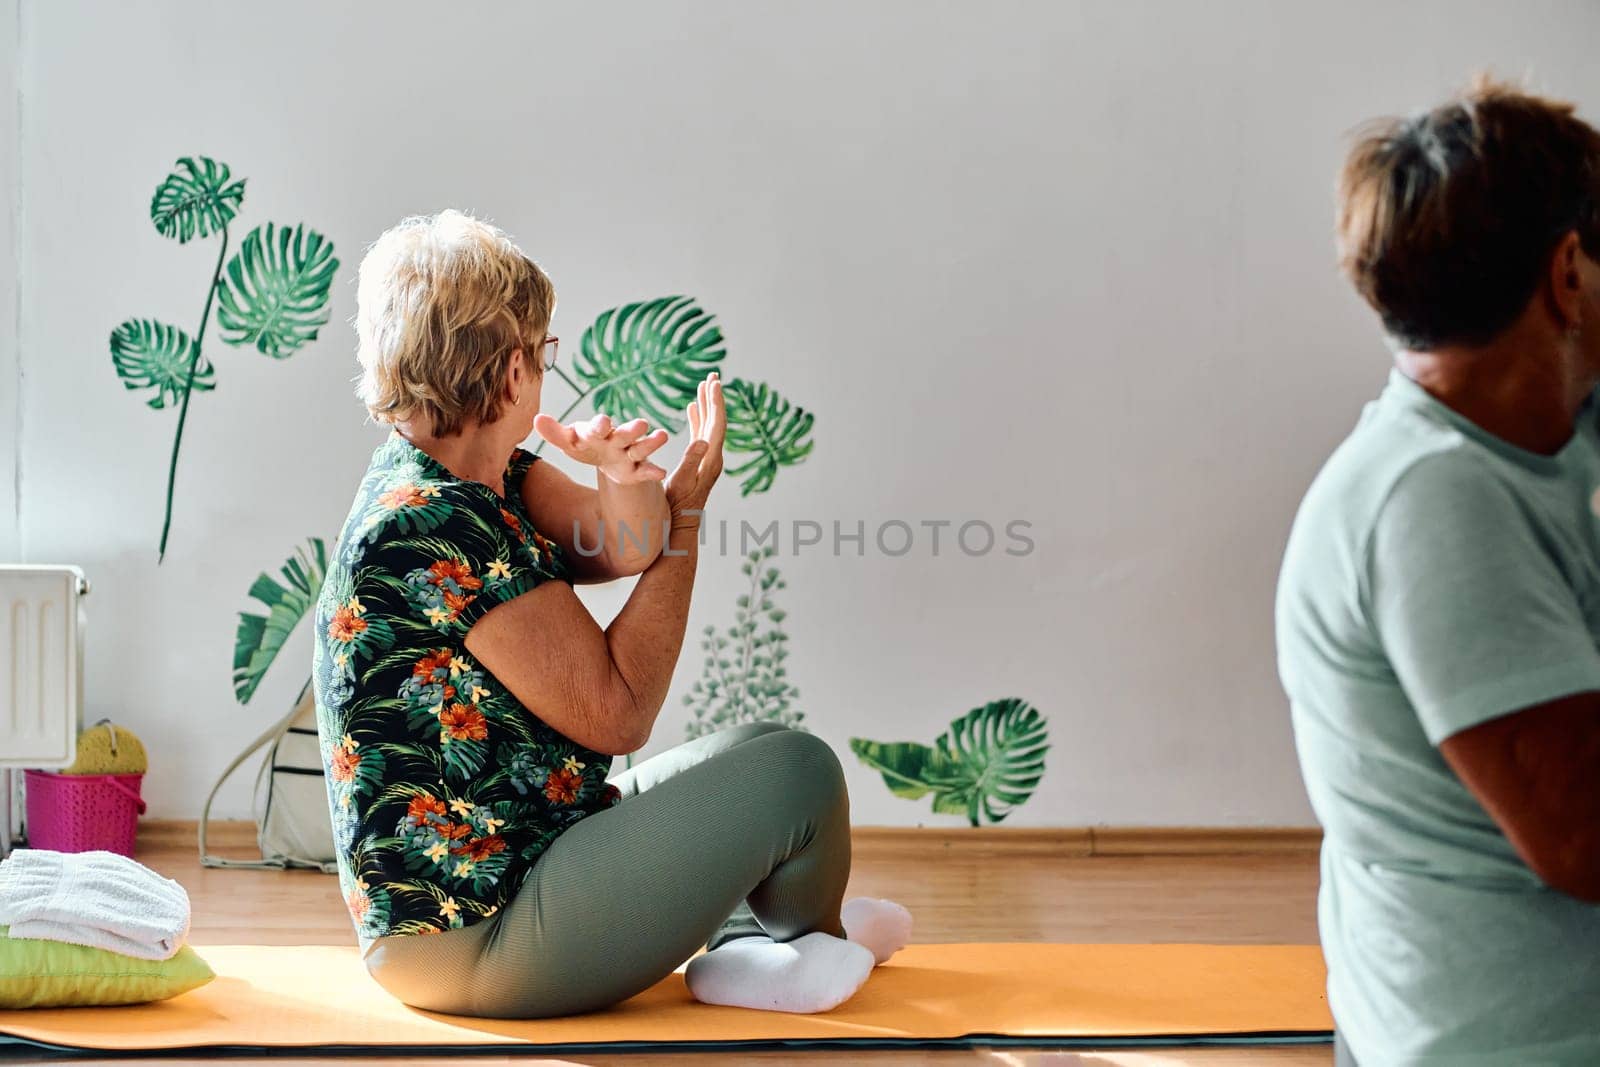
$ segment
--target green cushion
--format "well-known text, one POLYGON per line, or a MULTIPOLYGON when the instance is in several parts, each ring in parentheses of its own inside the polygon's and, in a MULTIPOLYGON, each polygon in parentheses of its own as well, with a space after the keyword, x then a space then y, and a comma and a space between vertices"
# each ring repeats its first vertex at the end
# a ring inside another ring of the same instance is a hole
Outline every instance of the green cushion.
POLYGON ((6 926, 0 926, 0 1008, 126 1005, 163 1000, 202 986, 215 977, 213 970, 187 945, 173 957, 162 961, 144 960, 105 950, 40 939, 10 938, 6 926))

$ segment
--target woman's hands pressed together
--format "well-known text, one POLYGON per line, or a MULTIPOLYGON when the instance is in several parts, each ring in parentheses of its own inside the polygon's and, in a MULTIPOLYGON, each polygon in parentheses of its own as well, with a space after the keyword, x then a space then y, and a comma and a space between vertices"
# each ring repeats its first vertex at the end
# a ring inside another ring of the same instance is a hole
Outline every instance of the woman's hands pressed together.
POLYGON ((541 437, 573 459, 596 468, 614 483, 624 485, 666 480, 665 491, 675 521, 683 513, 701 509, 723 468, 723 447, 726 425, 725 401, 720 377, 713 371, 698 387, 696 399, 686 407, 691 442, 671 477, 649 458, 669 440, 665 429, 649 430, 648 422, 641 417, 616 426, 605 413, 569 425, 541 412, 533 425, 541 437))
POLYGON ((683 456, 670 476, 652 458, 669 438, 665 429, 650 430, 645 418, 617 424, 605 415, 566 425, 551 415, 538 414, 533 425, 538 434, 568 457, 597 469, 595 489, 585 489, 548 464, 534 464, 525 476, 523 499, 536 523, 560 532, 573 531, 571 545, 595 546, 570 555, 579 581, 604 581, 639 574, 659 557, 673 531, 698 531, 699 513, 722 470, 726 415, 723 385, 714 372, 699 384, 694 401, 685 410, 689 440, 683 456))
POLYGON ((664 428, 649 432, 648 422, 641 417, 616 426, 606 414, 599 414, 586 421, 565 425, 552 416, 542 413, 536 416, 534 428, 545 440, 573 459, 595 467, 612 481, 622 485, 661 480, 667 476, 665 470, 648 459, 669 439, 664 428))

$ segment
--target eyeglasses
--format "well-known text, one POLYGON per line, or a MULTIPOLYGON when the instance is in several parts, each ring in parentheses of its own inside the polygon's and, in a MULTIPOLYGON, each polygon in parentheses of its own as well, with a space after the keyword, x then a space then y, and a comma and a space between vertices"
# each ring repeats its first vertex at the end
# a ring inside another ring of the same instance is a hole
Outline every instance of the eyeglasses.
POLYGON ((559 338, 554 335, 547 335, 541 347, 542 359, 542 364, 545 370, 551 370, 555 368, 558 355, 559 338))

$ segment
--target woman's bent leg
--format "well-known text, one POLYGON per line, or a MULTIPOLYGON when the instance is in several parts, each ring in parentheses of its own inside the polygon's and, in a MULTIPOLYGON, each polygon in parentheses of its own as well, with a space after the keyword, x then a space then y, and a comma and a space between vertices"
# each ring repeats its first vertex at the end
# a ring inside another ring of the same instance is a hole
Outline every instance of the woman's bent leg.
MULTIPOLYGON (((814 735, 781 729, 764 731, 660 780, 613 808, 585 818, 563 833, 537 862, 515 897, 490 927, 468 976, 435 974, 437 981, 466 981, 470 989, 438 994, 453 1003, 470 1003, 472 1014, 497 1017, 540 1017, 596 1010, 629 998, 665 977, 711 937, 738 903, 746 898, 761 927, 776 941, 791 941, 814 931, 844 937, 839 911, 850 868, 848 797, 837 755, 814 735)), ((427 988, 425 978, 392 985, 427 988)))
MULTIPOLYGON (((619 788, 624 798, 632 797, 722 752, 760 736, 789 729, 775 722, 754 722, 731 726, 678 745, 629 769, 613 774, 609 780, 619 788)), ((765 935, 765 931, 745 900, 741 899, 705 943, 710 950, 736 938, 765 935)))

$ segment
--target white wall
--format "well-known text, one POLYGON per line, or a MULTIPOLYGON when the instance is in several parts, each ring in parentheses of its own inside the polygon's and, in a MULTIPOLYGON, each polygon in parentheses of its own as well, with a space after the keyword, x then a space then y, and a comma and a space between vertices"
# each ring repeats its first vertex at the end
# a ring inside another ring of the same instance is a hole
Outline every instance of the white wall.
MULTIPOLYGON (((1021 694, 1048 714, 1054 746, 1041 790, 1013 824, 1276 824, 1309 822, 1273 661, 1270 602, 1281 546, 1300 492, 1383 377, 1386 355, 1372 321, 1333 272, 1330 189, 1345 132, 1366 116, 1428 104, 1485 64, 1569 96, 1600 117, 1600 7, 1580 2, 1125 3, 733 2, 478 4, 444 15, 439 4, 24 3, 22 173, 22 558, 79 562, 93 578, 90 708, 134 727, 157 753, 148 789, 154 815, 193 815, 214 773, 301 682, 305 633, 248 710, 235 705, 228 680, 235 617, 251 579, 311 533, 335 533, 376 436, 350 394, 354 268, 363 245, 400 216, 455 205, 493 216, 551 270, 562 296, 555 329, 573 342, 596 311, 629 299, 684 291, 721 315, 733 372, 765 379, 818 414, 816 455, 752 501, 725 487, 717 503, 728 519, 1030 519, 1038 551, 1024 559, 919 550, 899 560, 809 553, 783 561, 795 676, 813 727, 843 752, 848 736, 930 741, 952 717, 990 698, 1021 694), (113 375, 105 338, 124 316, 156 316, 192 329, 213 253, 161 239, 148 220, 149 195, 179 154, 222 159, 250 181, 242 222, 305 221, 332 237, 344 262, 325 339, 283 365, 208 341, 220 387, 193 402, 168 562, 154 565, 172 415, 149 412, 113 375)), ((897 798, 845 752, 858 823, 952 822, 897 798)), ((706 557, 690 631, 731 616, 738 559, 706 557)), ((675 693, 648 752, 682 736, 675 693)), ((679 687, 700 669, 691 646, 679 687)))
POLYGON ((16 424, 19 416, 18 305, 16 239, 21 200, 19 193, 19 98, 17 85, 19 9, 17 0, 0 0, 0 188, 6 192, 5 210, 0 210, 0 562, 18 558, 20 543, 20 517, 17 479, 19 438, 16 424))

